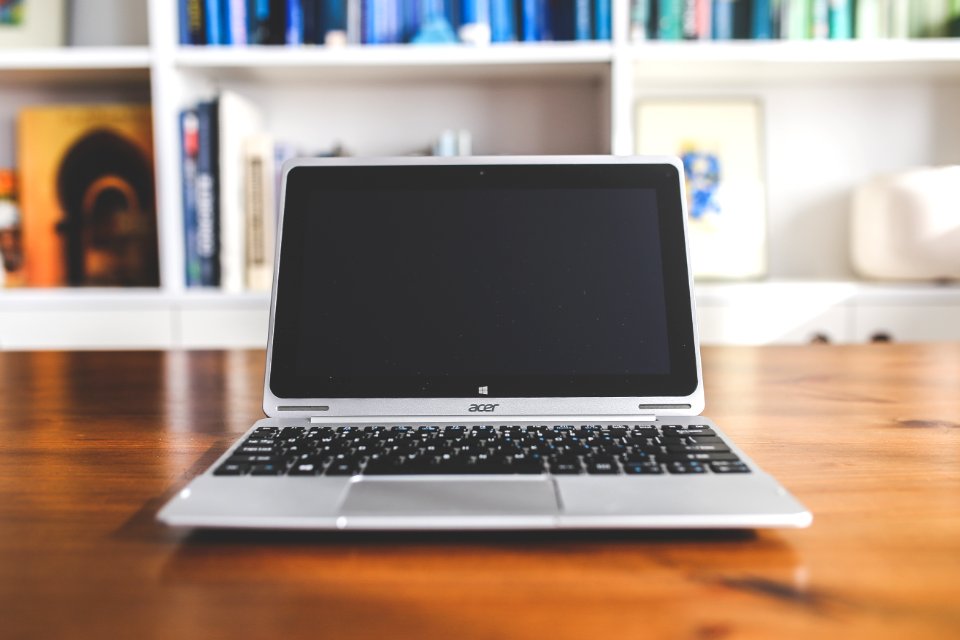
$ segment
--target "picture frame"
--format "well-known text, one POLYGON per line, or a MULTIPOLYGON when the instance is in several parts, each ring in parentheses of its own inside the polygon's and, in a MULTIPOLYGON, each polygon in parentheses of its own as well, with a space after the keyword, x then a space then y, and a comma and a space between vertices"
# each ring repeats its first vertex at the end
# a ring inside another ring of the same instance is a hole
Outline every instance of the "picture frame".
POLYGON ((694 277, 698 279, 733 280, 759 279, 767 274, 767 230, 763 148, 763 112, 761 102, 751 99, 652 99, 637 102, 635 124, 636 152, 645 155, 667 155, 680 157, 684 165, 688 211, 689 247, 694 277))
POLYGON ((0 0, 0 49, 17 48, 36 48, 59 47, 65 45, 65 0, 0 0))

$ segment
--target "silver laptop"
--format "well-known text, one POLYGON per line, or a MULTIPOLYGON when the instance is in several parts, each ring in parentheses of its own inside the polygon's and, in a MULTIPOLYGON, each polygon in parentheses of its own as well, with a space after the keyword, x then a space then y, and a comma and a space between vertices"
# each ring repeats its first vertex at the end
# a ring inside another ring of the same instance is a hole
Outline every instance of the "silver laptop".
POLYGON ((805 527, 812 515, 706 418, 692 283, 688 261, 682 164, 675 158, 605 156, 299 160, 285 166, 263 403, 266 416, 159 511, 159 520, 176 526, 332 529, 700 528, 805 527))

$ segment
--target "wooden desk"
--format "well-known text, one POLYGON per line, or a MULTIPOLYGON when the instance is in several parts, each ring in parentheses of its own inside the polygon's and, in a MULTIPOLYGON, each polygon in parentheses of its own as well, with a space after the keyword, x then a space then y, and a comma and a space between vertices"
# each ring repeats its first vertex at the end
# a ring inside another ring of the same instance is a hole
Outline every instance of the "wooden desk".
POLYGON ((260 352, 148 353, 1 353, 0 366, 0 638, 342 637, 347 638, 689 638, 878 637, 883 638, 960 637, 960 344, 914 346, 708 349, 705 354, 708 411, 740 445, 811 508, 816 518, 810 530, 727 533, 314 534, 177 531, 158 526, 153 517, 163 501, 204 468, 259 415, 263 359, 260 352))

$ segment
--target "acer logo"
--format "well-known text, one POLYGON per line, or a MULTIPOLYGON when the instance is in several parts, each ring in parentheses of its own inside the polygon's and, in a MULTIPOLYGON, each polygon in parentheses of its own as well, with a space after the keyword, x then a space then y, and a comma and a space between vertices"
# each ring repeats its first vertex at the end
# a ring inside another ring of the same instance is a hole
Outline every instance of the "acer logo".
POLYGON ((469 412, 491 412, 495 411, 499 404, 471 404, 469 407, 469 412))

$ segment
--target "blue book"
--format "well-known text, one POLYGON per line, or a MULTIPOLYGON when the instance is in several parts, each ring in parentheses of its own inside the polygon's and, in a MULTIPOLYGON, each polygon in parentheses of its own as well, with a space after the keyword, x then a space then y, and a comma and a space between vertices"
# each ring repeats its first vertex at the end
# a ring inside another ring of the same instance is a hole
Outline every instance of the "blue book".
POLYGON ((493 42, 510 42, 517 40, 516 17, 516 4, 515 0, 490 0, 490 14, 491 38, 493 42))
POLYGON ((341 31, 346 32, 347 28, 347 5, 346 0, 322 0, 323 4, 323 20, 326 32, 331 31, 341 31))
POLYGON ((188 7, 190 0, 179 0, 178 6, 179 32, 179 43, 182 45, 186 45, 191 44, 190 33, 190 28, 188 14, 188 7))
POLYGON ((219 5, 219 32, 220 40, 218 44, 228 45, 233 44, 231 25, 231 0, 220 0, 219 5))
POLYGON ((197 112, 194 108, 181 111, 180 120, 182 162, 182 202, 183 210, 185 278, 186 286, 193 287, 202 285, 200 258, 198 252, 197 237, 197 164, 199 149, 199 126, 197 112))
POLYGON ((522 22, 522 41, 531 42, 540 40, 540 9, 541 5, 540 0, 521 0, 522 22))
POLYGON ((220 286, 219 216, 219 182, 218 178, 219 134, 218 101, 200 102, 197 107, 198 143, 196 189, 196 245, 200 268, 200 285, 205 286, 220 286))
POLYGON ((401 2, 402 20, 402 30, 401 40, 404 42, 410 42, 418 33, 423 22, 422 20, 424 13, 422 6, 425 0, 405 0, 401 2))
POLYGON ((304 44, 322 44, 325 30, 322 20, 322 0, 301 0, 303 28, 303 40, 304 44))
POLYGON ((770 39, 774 36, 772 32, 773 22, 771 0, 754 0, 751 33, 753 39, 770 39))
POLYGON ((658 0, 658 8, 657 39, 667 41, 678 41, 683 39, 683 11, 684 5, 683 0, 658 0))
POLYGON ((611 40, 612 29, 611 20, 611 0, 596 0, 595 8, 596 28, 596 39, 602 41, 607 41, 611 40))
POLYGON ((713 11, 713 38, 716 40, 729 40, 734 38, 735 21, 734 8, 734 0, 714 0, 713 11))
POLYGON ((210 45, 217 45, 225 43, 221 34, 222 21, 220 0, 204 0, 206 29, 206 43, 210 45))
POLYGON ((591 0, 574 0, 574 39, 579 40, 588 40, 592 39, 594 35, 592 19, 592 5, 591 0))
POLYGON ((286 22, 285 35, 285 44, 293 46, 304 44, 304 28, 302 0, 287 0, 286 22))
POLYGON ((361 40, 362 44, 379 44, 378 36, 379 38, 377 15, 377 4, 376 0, 360 0, 361 32, 361 40))

